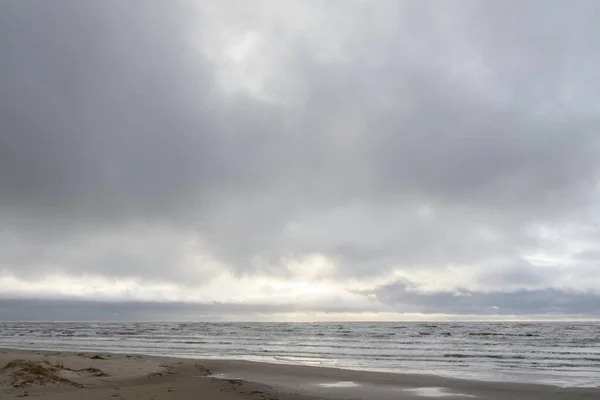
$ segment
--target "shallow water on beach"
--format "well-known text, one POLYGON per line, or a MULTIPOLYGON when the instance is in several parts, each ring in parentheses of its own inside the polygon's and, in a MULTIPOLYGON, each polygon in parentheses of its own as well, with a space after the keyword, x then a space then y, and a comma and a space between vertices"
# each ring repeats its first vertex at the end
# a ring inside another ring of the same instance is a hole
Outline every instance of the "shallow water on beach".
POLYGON ((563 386, 598 386, 600 382, 600 324, 592 322, 560 323, 270 323, 166 323, 149 322, 129 323, 80 323, 0 322, 0 347, 31 349, 133 353, 182 357, 236 359, 402 373, 423 373, 462 378, 503 381, 541 383, 563 386))

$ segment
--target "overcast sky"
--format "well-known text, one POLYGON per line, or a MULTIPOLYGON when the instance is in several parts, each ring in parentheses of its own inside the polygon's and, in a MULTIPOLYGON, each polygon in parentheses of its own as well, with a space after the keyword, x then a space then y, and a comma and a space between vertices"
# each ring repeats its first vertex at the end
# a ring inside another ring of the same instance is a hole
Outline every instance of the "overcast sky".
POLYGON ((81 314, 72 305, 103 303, 91 308, 132 306, 146 310, 211 313, 223 318, 373 319, 443 317, 600 317, 600 100, 599 3, 595 1, 424 1, 350 0, 222 1, 56 1, 2 0, 0 8, 0 318, 27 319, 30 311, 44 304, 57 304, 75 319, 81 314))

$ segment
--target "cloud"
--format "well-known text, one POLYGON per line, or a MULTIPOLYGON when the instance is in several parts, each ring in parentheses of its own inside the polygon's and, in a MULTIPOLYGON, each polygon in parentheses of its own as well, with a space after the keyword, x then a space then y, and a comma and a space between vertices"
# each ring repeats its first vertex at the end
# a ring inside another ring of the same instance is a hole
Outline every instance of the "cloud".
POLYGON ((578 316, 599 317, 600 293, 589 291, 567 291, 551 289, 479 292, 464 290, 459 290, 452 292, 424 292, 420 291, 409 283, 400 281, 377 288, 370 294, 376 297, 381 302, 392 306, 397 312, 420 313, 439 313, 453 315, 459 314, 486 315, 505 315, 563 316, 567 315, 578 316))
MULTIPOLYGON (((245 322, 249 318, 267 320, 274 314, 283 315, 299 311, 295 304, 243 304, 214 302, 210 303, 162 302, 110 301, 75 301, 66 299, 41 301, 33 299, 0 299, 1 310, 0 315, 1 320, 36 321, 71 321, 75 320, 98 321, 189 321, 198 319, 216 321, 237 319, 245 322)), ((343 307, 323 307, 315 306, 304 311, 308 314, 317 315, 321 313, 327 315, 346 314, 353 310, 343 307)))
MULTIPOLYGON (((0 275, 7 282, 43 282, 47 295, 80 290, 71 285, 46 286, 53 279, 98 279, 98 298, 110 297, 110 281, 141 288, 164 284, 186 295, 217 296, 207 283, 227 275, 230 288, 255 277, 313 285, 336 283, 335 293, 375 290, 405 276, 420 287, 451 292, 454 288, 510 296, 519 291, 563 304, 563 297, 593 288, 598 255, 593 250, 598 236, 599 125, 597 107, 589 88, 596 87, 599 58, 596 51, 598 5, 584 1, 573 4, 507 1, 500 5, 471 1, 433 5, 415 1, 286 2, 264 1, 259 6, 229 2, 146 2, 143 6, 111 0, 93 4, 64 0, 41 5, 28 0, 0 5, 0 48, 5 60, 0 71, 0 275)), ((589 312, 584 300, 556 310, 589 312)), ((474 306, 462 303, 451 312, 470 312, 474 306)), ((486 304, 489 297, 474 297, 486 304)))

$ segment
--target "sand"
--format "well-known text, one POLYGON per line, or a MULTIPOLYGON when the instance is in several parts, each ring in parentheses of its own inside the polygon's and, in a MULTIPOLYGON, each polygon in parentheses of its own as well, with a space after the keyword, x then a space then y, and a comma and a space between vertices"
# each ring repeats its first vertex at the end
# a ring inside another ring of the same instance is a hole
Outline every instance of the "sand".
POLYGON ((0 399, 31 397, 51 400, 86 399, 157 399, 232 400, 240 399, 257 400, 282 400, 355 399, 374 400, 443 398, 452 399, 600 399, 600 388, 576 388, 564 389, 550 386, 486 382, 450 379, 433 376, 352 371, 330 368, 309 367, 238 361, 197 360, 118 354, 78 353, 0 349, 0 399))

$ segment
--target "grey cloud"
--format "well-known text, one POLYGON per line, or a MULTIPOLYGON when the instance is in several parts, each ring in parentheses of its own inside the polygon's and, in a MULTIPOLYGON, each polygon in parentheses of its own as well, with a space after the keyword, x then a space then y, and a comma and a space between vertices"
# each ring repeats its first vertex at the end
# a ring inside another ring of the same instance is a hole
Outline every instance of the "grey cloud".
POLYGON ((0 138, 3 206, 35 213, 35 217, 92 218, 100 220, 147 213, 158 214, 166 209, 170 213, 191 196, 192 179, 200 181, 207 168, 201 168, 211 135, 201 134, 209 125, 211 79, 201 57, 186 64, 187 50, 182 39, 187 26, 184 11, 154 2, 142 10, 135 6, 112 1, 95 4, 83 4, 71 1, 60 1, 53 4, 31 6, 33 2, 21 2, 17 6, 5 2, 2 25, 5 32, 1 45, 6 61, 2 73, 3 96, 2 101, 3 134, 0 138), (190 166, 193 157, 201 161, 190 166))
POLYGON ((232 315, 242 320, 261 318, 268 319, 277 313, 302 312, 337 313, 349 313, 357 311, 351 308, 340 306, 305 306, 301 308, 293 304, 283 304, 279 305, 269 304, 202 303, 164 302, 110 301, 87 301, 68 299, 35 300, 31 299, 0 299, 0 321, 72 321, 76 320, 91 321, 196 321, 200 319, 210 321, 231 320, 232 315))
POLYGON ((575 315, 591 317, 598 317, 600 308, 600 294, 590 291, 585 291, 550 289, 543 289, 504 291, 472 291, 464 289, 451 292, 438 291, 434 292, 421 292, 410 282, 399 281, 394 283, 379 287, 365 294, 373 295, 378 301, 391 306, 399 312, 441 313, 458 315, 463 314, 488 315, 522 315, 555 316, 575 315))
POLYGON ((600 259, 600 251, 596 250, 584 250, 586 251, 581 251, 577 253, 576 258, 581 261, 585 262, 589 261, 594 262, 600 259))
MULTIPOLYGON (((253 6, 225 2, 196 9, 191 2, 147 2, 143 5, 113 1, 90 3, 60 0, 43 5, 28 1, 2 3, 0 7, 0 52, 4 55, 0 73, 0 215, 3 222, 0 238, 15 237, 19 247, 4 245, 0 265, 13 274, 32 277, 54 264, 70 274, 95 273, 113 277, 132 276, 187 283, 194 272, 174 269, 181 246, 176 240, 159 245, 148 237, 147 255, 105 244, 99 237, 126 234, 144 240, 149 231, 162 230, 168 235, 196 237, 206 251, 240 275, 260 270, 279 275, 279 258, 321 252, 337 261, 339 277, 374 275, 401 268, 443 269, 448 264, 482 264, 521 257, 524 250, 540 248, 549 242, 530 233, 533 225, 587 224, 597 195, 596 184, 600 176, 598 118, 588 88, 597 86, 596 18, 600 10, 594 3, 510 1, 499 4, 465 1, 452 5, 417 2, 293 3, 324 19, 323 26, 308 30, 278 19, 287 9, 273 2, 262 3, 282 14, 266 20, 253 6), (228 95, 219 82, 220 65, 203 50, 218 24, 230 23, 265 34, 265 53, 275 61, 267 66, 267 90, 288 91, 283 102, 267 102, 242 91, 228 95), (75 255, 82 240, 92 244, 75 255), (210 20, 214 9, 223 20, 210 20)), ((518 286, 544 280, 527 264, 521 270, 499 272, 498 278, 518 286)), ((480 279, 493 288, 496 280, 489 275, 480 279)))
POLYGON ((548 274, 548 270, 543 268, 537 267, 524 260, 504 260, 501 263, 489 266, 479 274, 479 282, 489 287, 508 287, 512 286, 523 287, 542 287, 549 284, 548 274))

